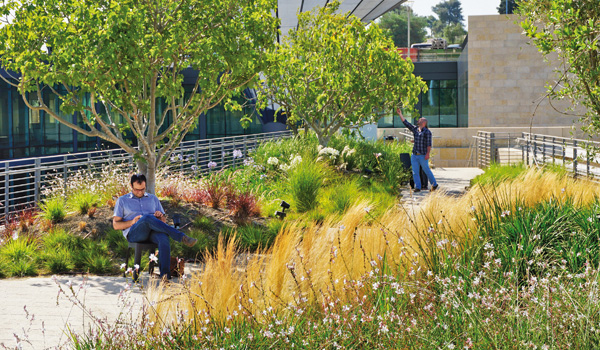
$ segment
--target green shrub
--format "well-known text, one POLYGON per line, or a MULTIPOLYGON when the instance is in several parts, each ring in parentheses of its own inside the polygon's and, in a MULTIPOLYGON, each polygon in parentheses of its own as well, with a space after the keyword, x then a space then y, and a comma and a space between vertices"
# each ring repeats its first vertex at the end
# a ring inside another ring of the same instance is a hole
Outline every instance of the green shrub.
POLYGON ((322 206, 328 213, 344 214, 351 205, 357 201, 361 197, 359 189, 360 185, 355 179, 350 179, 348 180, 344 180, 328 188, 324 197, 326 198, 322 206))
POLYGON ((502 165, 493 163, 486 169, 483 174, 477 176, 471 180, 471 185, 475 185, 477 184, 481 185, 497 183, 501 182, 505 180, 511 180, 516 178, 524 172, 527 168, 523 163, 519 163, 514 165, 502 165))
POLYGON ((0 250, 0 258, 4 263, 6 274, 8 276, 17 276, 21 277, 26 276, 32 276, 37 274, 37 268, 36 266, 38 258, 37 245, 35 242, 21 238, 22 239, 12 240, 5 244, 0 250))
POLYGON ((43 256, 44 266, 52 273, 59 273, 68 272, 72 270, 74 266, 72 255, 70 251, 64 248, 58 248, 60 249, 55 249, 51 252, 46 251, 43 256))
POLYGON ((122 257, 126 256, 128 247, 128 242, 123 235, 122 231, 119 230, 109 229, 106 234, 105 240, 108 244, 108 246, 113 252, 117 256, 122 257))
POLYGON ((323 185, 324 175, 324 171, 320 164, 310 161, 305 160, 298 166, 290 172, 288 181, 290 193, 293 199, 295 205, 295 209, 299 212, 307 212, 317 207, 320 191, 323 185))
POLYGON ((53 223, 57 223, 63 221, 66 216, 67 212, 64 199, 58 196, 55 197, 47 198, 39 205, 41 211, 39 216, 53 223))
MULTIPOLYGON (((494 206, 491 211, 476 210, 475 217, 480 226, 480 234, 495 251, 495 255, 503 261, 509 261, 513 262, 512 266, 505 266, 504 271, 509 268, 520 276, 537 275, 543 271, 548 263, 564 262, 567 267, 573 272, 580 271, 587 262, 596 267, 600 262, 600 222, 596 220, 594 207, 586 208, 577 208, 569 198, 566 202, 552 201, 542 202, 530 208, 520 203, 516 203, 515 208, 508 209, 500 207, 498 199, 493 199, 494 206)), ((478 255, 485 254, 480 248, 475 248, 478 255)))
POLYGON ((199 215, 193 221, 193 227, 205 232, 212 232, 215 230, 215 226, 213 220, 210 218, 205 216, 199 215))
POLYGON ((100 198, 97 194, 87 191, 78 191, 70 195, 67 202, 68 206, 77 212, 82 215, 88 214, 89 209, 98 205, 100 198))
POLYGON ((45 251, 53 251, 57 249, 62 248, 66 249, 70 251, 76 251, 82 249, 82 244, 83 240, 81 237, 67 233, 64 229, 54 229, 42 237, 42 241, 43 245, 45 251))
POLYGON ((274 241, 275 235, 272 235, 271 231, 265 229, 259 226, 250 224, 251 225, 245 225, 234 228, 229 227, 223 230, 222 234, 227 238, 231 237, 235 232, 239 248, 244 250, 255 251, 259 248, 269 248, 274 241))
POLYGON ((106 241, 100 241, 100 242, 89 240, 82 240, 81 248, 73 252, 73 259, 76 267, 81 269, 84 271, 88 271, 92 273, 106 273, 113 270, 113 265, 109 249, 108 250, 109 243, 106 241))
POLYGON ((284 220, 276 219, 272 219, 268 221, 266 226, 268 231, 271 236, 276 237, 281 231, 284 227, 285 226, 285 222, 284 220))

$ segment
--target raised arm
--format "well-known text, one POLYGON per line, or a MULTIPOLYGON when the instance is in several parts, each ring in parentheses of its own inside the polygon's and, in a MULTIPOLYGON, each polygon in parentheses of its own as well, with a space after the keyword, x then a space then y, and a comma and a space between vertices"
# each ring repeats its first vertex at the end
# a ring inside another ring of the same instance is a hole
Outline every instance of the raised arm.
POLYGON ((403 115, 400 108, 396 108, 398 109, 396 110, 401 119, 401 120, 406 127, 413 132, 415 131, 416 127, 406 120, 403 115))

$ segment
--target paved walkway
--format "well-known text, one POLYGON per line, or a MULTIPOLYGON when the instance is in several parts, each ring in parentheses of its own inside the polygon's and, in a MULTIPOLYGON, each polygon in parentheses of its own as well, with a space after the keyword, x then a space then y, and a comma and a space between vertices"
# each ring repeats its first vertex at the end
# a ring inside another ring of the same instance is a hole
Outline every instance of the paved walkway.
MULTIPOLYGON (((55 280, 51 277, 0 279, 0 344, 4 343, 7 348, 13 349, 17 347, 16 334, 21 340, 22 349, 53 349, 69 342, 69 337, 65 330, 69 329, 76 333, 80 333, 94 326, 94 317, 114 322, 118 317, 135 318, 139 313, 144 302, 143 289, 138 286, 129 284, 127 279, 121 276, 91 276, 87 278, 79 276, 59 276, 55 280), (84 303, 93 316, 85 312, 68 297, 78 294, 78 300, 84 303), (59 284, 66 293, 59 293, 59 284)), ((437 168, 433 170, 442 191, 455 196, 464 193, 470 179, 483 172, 476 168, 437 168)), ((429 190, 413 194, 408 188, 402 191, 404 205, 416 209, 423 198, 429 195, 429 190)), ((141 279, 141 286, 148 285, 148 276, 145 272, 141 279)), ((188 271, 197 267, 192 264, 185 264, 188 271)))
MULTIPOLYGON (((439 186, 438 190, 450 196, 459 196, 466 192, 466 188, 470 186, 470 180, 483 172, 483 170, 476 168, 442 168, 438 167, 432 170, 439 186)), ((426 190, 416 193, 412 192, 409 186, 407 186, 401 190, 402 200, 402 204, 408 209, 413 211, 418 209, 422 200, 431 192, 426 190)), ((431 189, 431 184, 429 186, 431 189)))

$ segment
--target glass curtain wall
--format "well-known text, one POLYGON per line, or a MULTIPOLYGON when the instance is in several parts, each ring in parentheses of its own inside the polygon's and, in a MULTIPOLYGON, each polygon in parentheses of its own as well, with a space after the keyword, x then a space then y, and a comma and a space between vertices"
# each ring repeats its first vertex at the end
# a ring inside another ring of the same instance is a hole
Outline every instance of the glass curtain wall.
MULTIPOLYGON (((410 122, 414 124, 419 116, 427 118, 429 127, 436 128, 459 127, 458 122, 458 89, 456 80, 425 80, 429 89, 426 94, 420 93, 419 100, 415 108, 415 113, 408 112, 404 115, 410 122)), ((400 128, 404 127, 399 117, 395 115, 388 115, 380 119, 378 122, 378 128, 400 128)))

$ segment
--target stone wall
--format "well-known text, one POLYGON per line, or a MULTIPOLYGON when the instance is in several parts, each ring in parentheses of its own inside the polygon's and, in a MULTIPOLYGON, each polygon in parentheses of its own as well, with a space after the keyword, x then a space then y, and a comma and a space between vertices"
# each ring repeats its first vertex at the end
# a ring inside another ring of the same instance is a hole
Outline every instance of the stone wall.
MULTIPOLYGON (((469 16, 468 62, 469 128, 504 126, 510 127, 523 126, 571 126, 576 119, 557 112, 545 97, 546 85, 553 82, 556 76, 550 63, 546 62, 536 48, 522 32, 517 15, 489 15, 487 16, 469 16)), ((563 111, 569 106, 566 102, 551 101, 557 109, 563 111)))

